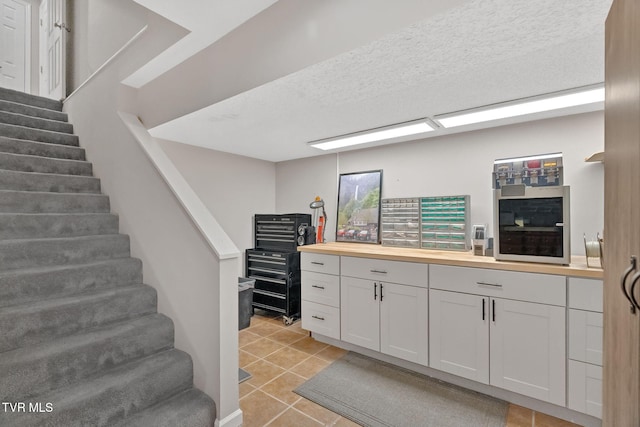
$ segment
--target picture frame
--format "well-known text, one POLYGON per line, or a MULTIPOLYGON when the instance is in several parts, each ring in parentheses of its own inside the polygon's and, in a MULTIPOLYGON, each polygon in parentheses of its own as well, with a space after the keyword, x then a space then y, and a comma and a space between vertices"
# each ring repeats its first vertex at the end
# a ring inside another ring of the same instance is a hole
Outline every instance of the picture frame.
POLYGON ((339 180, 336 230, 336 241, 378 244, 380 240, 379 226, 380 222, 380 208, 382 177, 382 170, 372 170, 368 171, 339 174, 339 180))

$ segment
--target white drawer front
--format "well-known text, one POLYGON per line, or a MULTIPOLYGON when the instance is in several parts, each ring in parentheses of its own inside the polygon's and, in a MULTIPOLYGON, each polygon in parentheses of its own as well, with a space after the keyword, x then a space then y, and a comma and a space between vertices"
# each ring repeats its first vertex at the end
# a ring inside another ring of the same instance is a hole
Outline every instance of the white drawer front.
POLYGON ((336 255, 316 254, 315 253, 301 252, 301 270, 323 273, 338 275, 340 274, 340 257, 336 255))
POLYGON ((302 328, 331 338, 340 339, 340 311, 337 307, 332 307, 303 300, 301 309, 302 313, 302 328))
POLYGON ((431 265, 429 269, 429 280, 430 288, 503 298, 561 306, 566 306, 566 278, 562 276, 473 268, 436 265, 431 265))
POLYGON ((569 358, 575 360, 595 364, 602 366, 603 338, 603 314, 588 311, 569 309, 569 358))
POLYGON ((339 276, 313 272, 301 271, 302 291, 302 299, 308 301, 335 307, 340 307, 340 280, 339 276))
POLYGON ((391 261, 365 258, 347 257, 342 256, 341 259, 341 267, 342 275, 352 277, 378 281, 412 285, 422 287, 428 287, 428 264, 395 261, 391 261))
POLYGON ((568 407, 572 409, 595 417, 602 418, 602 367, 576 361, 570 360, 568 366, 569 374, 568 407))
POLYGON ((600 312, 603 312, 603 282, 599 280, 569 277, 569 307, 577 309, 600 312))

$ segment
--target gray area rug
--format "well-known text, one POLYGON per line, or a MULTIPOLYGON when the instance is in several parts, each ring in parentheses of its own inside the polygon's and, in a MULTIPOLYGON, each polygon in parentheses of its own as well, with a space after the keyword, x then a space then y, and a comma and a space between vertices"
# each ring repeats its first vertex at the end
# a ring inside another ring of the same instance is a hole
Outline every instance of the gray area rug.
POLYGON ((363 426, 420 427, 424 426, 443 427, 504 427, 509 403, 504 401, 442 382, 438 380, 355 353, 349 352, 296 389, 296 393, 363 426))

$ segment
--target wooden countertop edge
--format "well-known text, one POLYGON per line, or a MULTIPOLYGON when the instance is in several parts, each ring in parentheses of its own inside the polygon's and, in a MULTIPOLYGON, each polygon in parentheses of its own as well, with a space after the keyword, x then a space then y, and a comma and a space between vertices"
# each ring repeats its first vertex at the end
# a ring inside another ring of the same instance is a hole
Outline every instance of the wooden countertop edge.
POLYGON ((572 256, 572 264, 568 266, 549 264, 540 264, 524 262, 513 262, 497 261, 491 257, 474 256, 469 252, 441 251, 425 249, 399 248, 369 244, 333 242, 298 247, 298 251, 312 253, 382 259, 394 261, 401 261, 467 267, 545 274, 561 275, 573 277, 599 279, 603 279, 603 270, 599 268, 587 268, 585 256, 572 256))

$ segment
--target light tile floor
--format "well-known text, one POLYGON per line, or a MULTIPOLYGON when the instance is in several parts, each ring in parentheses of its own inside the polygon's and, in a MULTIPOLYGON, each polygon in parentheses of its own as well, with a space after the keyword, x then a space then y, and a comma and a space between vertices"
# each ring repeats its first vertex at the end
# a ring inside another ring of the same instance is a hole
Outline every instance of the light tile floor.
MULTIPOLYGON (((317 341, 310 337, 308 331, 303 330, 299 321, 290 326, 284 326, 281 319, 270 313, 256 310, 256 314, 251 318, 251 326, 239 332, 239 366, 252 374, 252 378, 240 384, 240 406, 243 412, 244 427, 285 427, 332 426, 341 427, 358 425, 351 421, 294 393, 293 390, 346 353, 346 351, 317 341)), ((510 405, 508 414, 506 427, 579 427, 576 425, 517 405, 510 405)))

